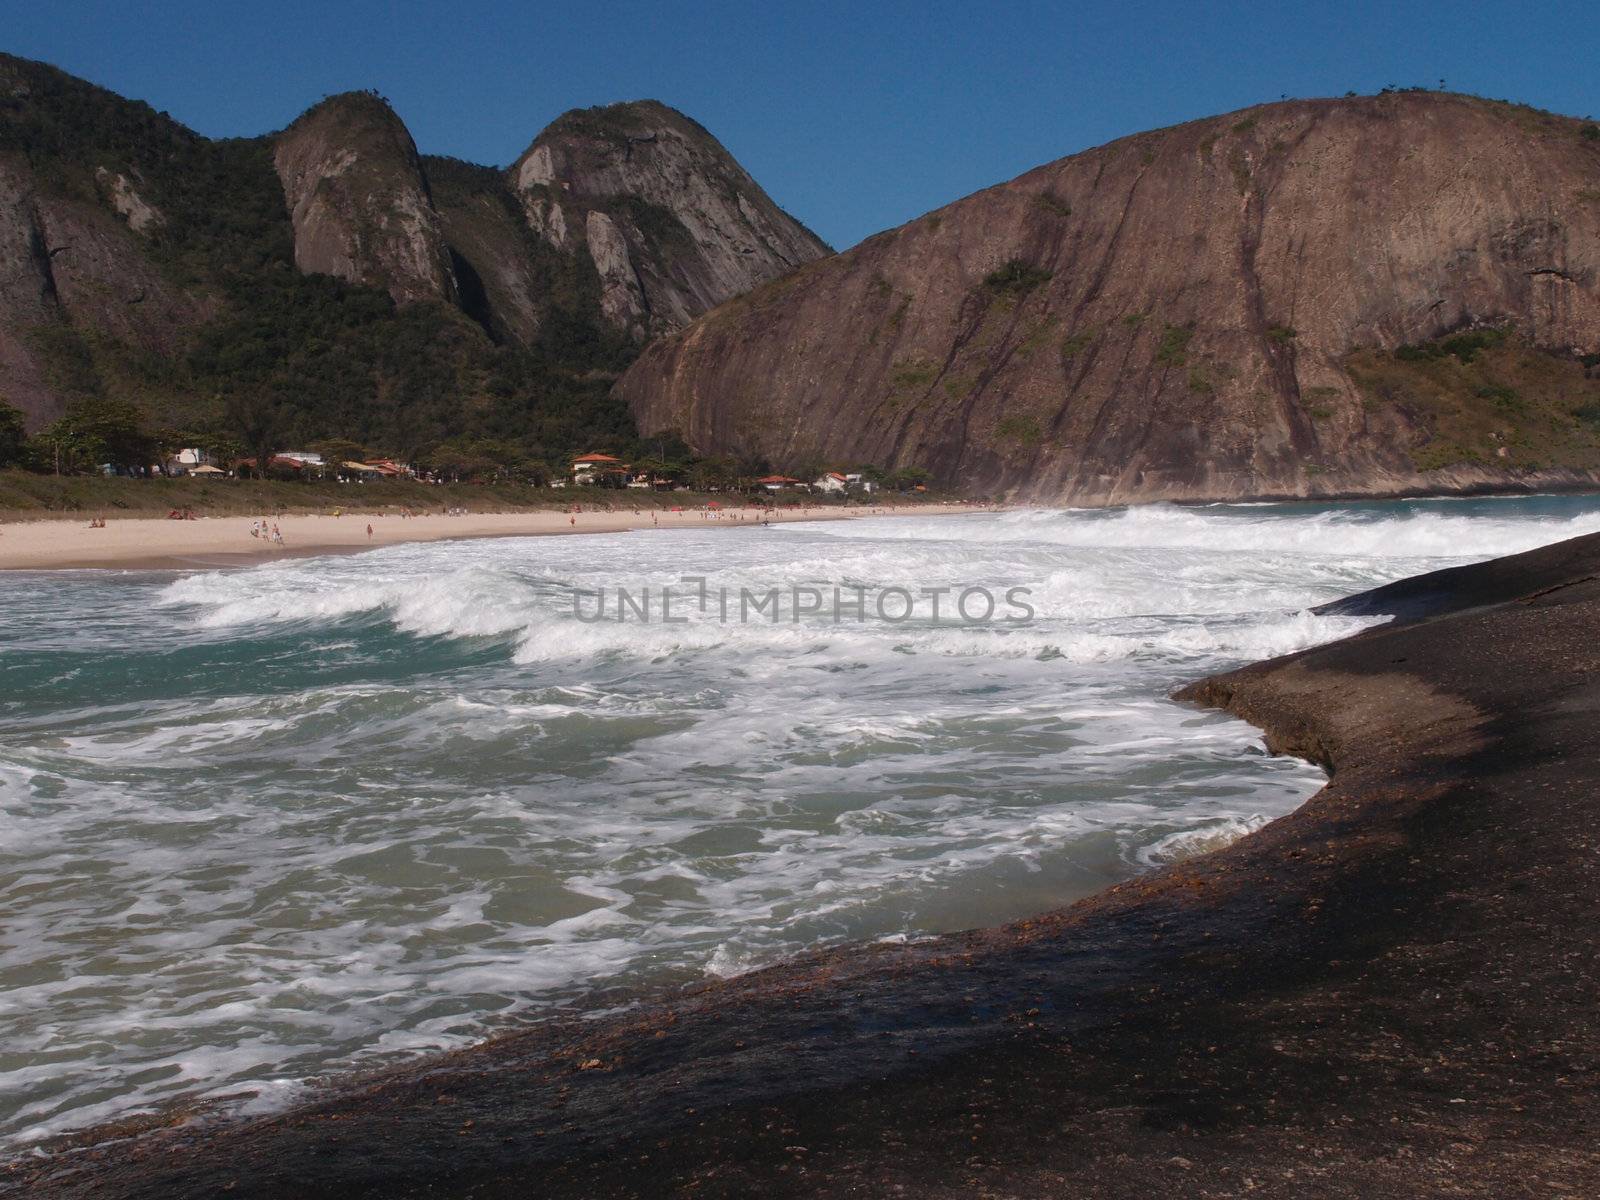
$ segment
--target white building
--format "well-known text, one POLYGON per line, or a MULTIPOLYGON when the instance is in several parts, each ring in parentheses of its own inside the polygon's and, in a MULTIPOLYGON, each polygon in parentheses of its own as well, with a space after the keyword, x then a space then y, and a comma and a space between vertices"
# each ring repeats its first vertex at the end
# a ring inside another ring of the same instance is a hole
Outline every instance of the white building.
POLYGON ((575 484, 586 485, 594 483, 597 476, 620 474, 624 472, 625 466, 616 457, 601 453, 591 453, 573 458, 571 467, 572 480, 575 484))

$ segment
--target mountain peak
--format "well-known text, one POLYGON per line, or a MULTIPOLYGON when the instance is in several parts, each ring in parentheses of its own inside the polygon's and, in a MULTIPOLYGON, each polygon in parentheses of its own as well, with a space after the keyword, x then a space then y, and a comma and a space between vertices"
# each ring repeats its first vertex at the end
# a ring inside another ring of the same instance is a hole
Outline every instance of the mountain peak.
POLYGON ((274 160, 294 227, 294 258, 301 272, 329 275, 384 288, 399 303, 427 300, 454 302, 458 293, 448 248, 431 200, 411 135, 387 101, 373 92, 348 92, 329 96, 305 112, 275 138, 274 160))
POLYGON ((357 127, 373 125, 406 128, 389 101, 374 89, 361 89, 329 94, 308 108, 286 127, 284 133, 310 122, 348 122, 357 127))
POLYGON ((532 230, 557 249, 585 245, 601 278, 603 308, 609 319, 641 337, 678 328, 705 310, 829 253, 827 246, 775 204, 719 142, 697 122, 657 100, 642 100, 568 111, 549 125, 507 172, 532 230))

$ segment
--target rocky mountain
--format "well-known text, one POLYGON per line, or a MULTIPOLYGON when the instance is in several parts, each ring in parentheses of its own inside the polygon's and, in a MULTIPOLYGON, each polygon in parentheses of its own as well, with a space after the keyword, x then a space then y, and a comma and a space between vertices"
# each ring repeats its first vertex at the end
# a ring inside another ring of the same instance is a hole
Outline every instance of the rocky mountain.
POLYGON ((170 236, 170 213, 152 201, 151 183, 118 151, 125 143, 148 135, 153 168, 195 166, 198 141, 175 125, 168 131, 150 110, 141 110, 37 64, 0 55, 0 394, 19 406, 35 425, 60 411, 63 395, 78 385, 83 368, 73 324, 78 321, 142 356, 177 354, 186 330, 205 317, 207 305, 157 264, 152 245, 170 236))
POLYGON ((457 288, 442 224, 432 204, 415 146, 403 123, 388 105, 371 93, 350 93, 331 97, 311 109, 274 139, 274 162, 293 226, 295 266, 303 272, 322 274, 386 290, 398 304, 427 299, 455 303, 457 288))
POLYGON ((455 436, 505 440, 543 450, 632 435, 630 418, 608 389, 645 337, 677 328, 702 312, 829 250, 777 207, 710 134, 674 110, 650 101, 572 112, 550 125, 509 171, 420 155, 399 116, 375 93, 350 93, 326 98, 281 132, 257 138, 208 141, 161 113, 39 63, 0 54, 0 396, 20 406, 35 429, 81 398, 129 400, 159 424, 216 426, 239 403, 266 410, 286 438, 356 437, 402 453, 455 436))
POLYGON ((616 387, 644 430, 677 429, 697 451, 744 454, 784 466, 832 462, 926 467, 946 481, 1031 499, 1088 503, 1385 493, 1572 484, 1600 480, 1600 229, 1600 127, 1511 104, 1442 93, 1396 92, 1373 97, 1279 103, 1131 137, 1041 167, 769 283, 650 345, 616 387))
POLYGON ((569 113, 544 130, 509 173, 530 225, 557 250, 585 244, 602 280, 602 307, 610 319, 641 334, 674 330, 713 306, 831 252, 821 240, 776 206, 712 136, 694 121, 659 103, 648 101, 569 113))

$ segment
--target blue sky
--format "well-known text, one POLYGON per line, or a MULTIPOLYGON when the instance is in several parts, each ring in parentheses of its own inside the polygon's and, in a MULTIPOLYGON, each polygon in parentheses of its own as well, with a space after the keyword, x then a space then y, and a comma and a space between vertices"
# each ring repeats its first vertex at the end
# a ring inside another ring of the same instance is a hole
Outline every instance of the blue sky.
POLYGON ((4 0, 0 49, 45 61, 156 106, 209 136, 254 134, 281 127, 326 93, 371 86, 390 98, 422 149, 500 165, 513 160, 544 125, 568 108, 650 96, 681 108, 716 134, 782 205, 839 248, 1033 166, 1122 135, 1280 97, 1330 95, 1420 84, 1514 99, 1581 116, 1600 111, 1600 25, 1590 4, 1348 3, 1259 5, 828 2, 531 4, 494 0, 424 4, 398 0, 280 0, 272 4, 168 0, 158 5, 57 0, 43 5, 4 0))

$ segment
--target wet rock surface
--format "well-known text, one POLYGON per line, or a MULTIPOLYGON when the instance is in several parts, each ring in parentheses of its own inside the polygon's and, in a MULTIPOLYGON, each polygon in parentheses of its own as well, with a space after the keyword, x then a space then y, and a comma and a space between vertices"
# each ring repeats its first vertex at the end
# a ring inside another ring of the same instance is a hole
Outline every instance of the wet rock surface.
POLYGON ((181 1117, 92 1131, 47 1157, 12 1162, 1 1177, 12 1194, 44 1197, 975 1196, 1590 1196, 1600 1187, 1594 1081, 1600 1061, 1593 899, 1600 884, 1596 727, 1600 722, 1600 535, 1374 592, 1370 606, 1426 595, 1403 619, 1344 641, 1196 683, 1180 698, 1223 707, 1263 727, 1270 745, 1326 763, 1332 782, 1301 809, 1222 851, 1156 872, 1032 921, 907 945, 834 951, 592 1020, 581 1016, 329 1089, 318 1099, 272 1117, 182 1122, 181 1117))

